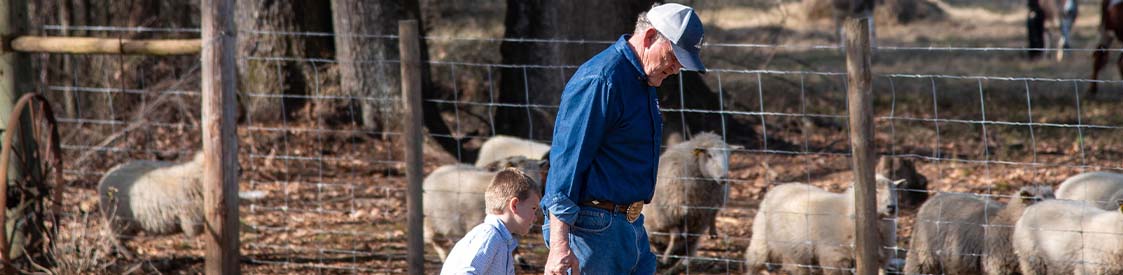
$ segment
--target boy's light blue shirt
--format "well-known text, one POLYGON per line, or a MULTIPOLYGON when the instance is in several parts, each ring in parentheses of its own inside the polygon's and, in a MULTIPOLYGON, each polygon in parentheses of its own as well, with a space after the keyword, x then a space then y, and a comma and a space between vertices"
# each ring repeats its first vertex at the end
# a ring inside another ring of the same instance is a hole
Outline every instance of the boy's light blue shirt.
POLYGON ((519 242, 513 237, 504 224, 497 216, 487 215, 483 223, 475 227, 459 240, 449 254, 441 270, 441 274, 515 274, 513 258, 512 254, 519 242))

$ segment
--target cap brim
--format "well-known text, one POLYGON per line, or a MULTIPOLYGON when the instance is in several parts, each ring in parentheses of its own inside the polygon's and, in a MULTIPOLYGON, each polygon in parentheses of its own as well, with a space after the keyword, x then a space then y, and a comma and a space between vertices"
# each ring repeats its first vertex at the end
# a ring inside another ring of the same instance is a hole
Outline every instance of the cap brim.
POLYGON ((702 63, 699 54, 699 50, 692 51, 679 46, 672 43, 672 48, 675 55, 679 62, 683 67, 684 70, 703 72, 703 74, 706 70, 702 63))

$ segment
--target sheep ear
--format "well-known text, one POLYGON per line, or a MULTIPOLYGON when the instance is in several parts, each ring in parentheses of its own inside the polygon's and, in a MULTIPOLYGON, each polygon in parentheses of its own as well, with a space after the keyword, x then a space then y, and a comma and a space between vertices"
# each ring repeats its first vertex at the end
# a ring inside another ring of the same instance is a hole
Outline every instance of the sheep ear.
POLYGON ((902 179, 894 181, 893 180, 892 184, 894 187, 899 186, 906 182, 906 180, 905 179, 902 179))
POLYGON ((1036 201, 1037 199, 1034 193, 1028 190, 1020 190, 1019 195, 1020 199, 1024 202, 1036 201))

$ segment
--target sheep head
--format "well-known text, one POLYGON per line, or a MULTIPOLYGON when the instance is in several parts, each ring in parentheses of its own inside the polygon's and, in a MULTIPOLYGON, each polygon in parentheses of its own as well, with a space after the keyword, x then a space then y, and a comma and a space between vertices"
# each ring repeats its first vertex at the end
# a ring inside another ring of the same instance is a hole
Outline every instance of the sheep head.
POLYGON ((720 136, 709 132, 704 132, 695 136, 689 141, 675 145, 675 147, 683 147, 691 149, 694 160, 701 171, 702 175, 715 181, 720 183, 728 175, 729 167, 729 158, 730 152, 736 148, 730 146, 722 140, 720 136))
POLYGON ((488 164, 484 169, 488 171, 499 171, 506 168, 516 168, 520 170, 524 173, 530 176, 535 180, 539 190, 544 186, 543 182, 545 178, 545 170, 549 168, 549 163, 548 159, 541 160, 531 159, 524 156, 511 156, 488 164))
POLYGON ((905 180, 901 180, 893 181, 881 175, 875 175, 876 188, 877 212, 881 215, 889 215, 894 213, 898 208, 898 201, 896 189, 901 185, 905 183, 905 180))
POLYGON ((1018 198, 1014 198, 1021 202, 1025 206, 1029 206, 1033 204, 1047 199, 1051 199, 1055 198, 1053 189, 1049 186, 1040 185, 1040 186, 1034 185, 1036 186, 1024 186, 1020 188, 1017 194, 1018 198))

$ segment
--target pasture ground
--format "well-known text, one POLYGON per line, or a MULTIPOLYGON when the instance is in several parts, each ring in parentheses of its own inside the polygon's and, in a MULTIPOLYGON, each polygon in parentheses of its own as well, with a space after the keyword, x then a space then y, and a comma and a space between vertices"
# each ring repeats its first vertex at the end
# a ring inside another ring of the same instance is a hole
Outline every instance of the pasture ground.
MULTIPOLYGON (((1123 137, 1118 129, 986 124, 987 137, 983 138, 983 124, 964 122, 984 120, 994 121, 1123 126, 1123 118, 1118 110, 1123 88, 1119 83, 1105 84, 1094 98, 1083 91, 1086 83, 1071 81, 987 80, 932 77, 875 78, 876 115, 880 117, 950 119, 939 122, 910 119, 878 119, 877 138, 879 151, 917 157, 919 170, 929 178, 931 191, 1006 195, 1024 185, 1040 184, 1053 185, 1080 171, 1123 167, 1123 137)), ((405 269, 405 181, 400 162, 402 141, 394 135, 387 139, 345 132, 354 128, 347 125, 319 125, 313 120, 277 125, 241 125, 242 189, 266 191, 266 199, 241 204, 241 220, 253 229, 242 233, 242 252, 248 259, 241 269, 247 274, 370 273, 403 273, 405 269), (253 130, 273 127, 328 128, 335 132, 253 130)), ((729 198, 717 221, 720 238, 703 240, 698 256, 714 260, 692 265, 691 274, 743 274, 741 262, 751 234, 751 223, 764 192, 778 183, 801 181, 838 192, 850 185, 850 158, 836 154, 849 148, 844 118, 829 117, 845 114, 844 78, 834 76, 710 73, 705 76, 714 88, 720 74, 725 95, 744 111, 821 114, 826 118, 740 116, 729 114, 725 118, 746 120, 758 125, 756 130, 796 145, 792 150, 809 154, 768 154, 764 144, 742 144, 749 150, 732 154, 729 198)), ((142 255, 140 260, 119 259, 105 253, 104 240, 94 229, 99 215, 94 201, 97 176, 70 173, 65 205, 69 207, 61 244, 84 248, 80 258, 95 260, 87 264, 106 273, 198 273, 203 267, 202 239, 141 237, 130 245, 142 255)), ((878 24, 878 46, 1024 47, 1024 2, 1001 0, 983 2, 948 0, 937 2, 946 15, 903 25, 878 24)), ((1083 79, 1091 73, 1090 51, 1076 51, 1063 61, 1027 60, 1017 51, 880 50, 875 53, 874 74, 922 74, 1083 79)), ((701 1, 695 4, 707 25, 709 42, 796 45, 828 45, 835 37, 829 20, 803 20, 799 4, 792 1, 742 4, 737 1, 701 1)), ((837 49, 709 47, 704 56, 709 68, 841 72, 844 59, 837 49)), ((472 11, 442 10, 431 35, 502 37, 502 1, 492 1, 473 7, 453 7, 472 11)), ((437 41, 431 50, 435 59, 499 62, 497 46, 437 41)), ((1090 49, 1097 39, 1098 3, 1083 1, 1072 41, 1078 49, 1090 49)), ((546 254, 539 233, 521 239, 532 264, 542 265, 546 254)), ((154 132, 158 147, 178 147, 191 130, 154 132)), ((915 209, 904 209, 899 216, 899 246, 907 249, 915 209)), ((456 160, 430 145, 426 150, 426 172, 456 160)), ((103 171, 123 159, 104 158, 98 163, 71 164, 70 170, 103 171)), ((436 273, 441 266, 432 250, 427 255, 427 273, 436 273)), ((1120 79, 1111 65, 1103 75, 1109 79, 1120 79)), ((65 160, 75 160, 78 154, 69 150, 65 160)), ((727 129, 727 135, 741 134, 737 129, 727 129)), ((540 269, 525 274, 540 274, 540 269)))

